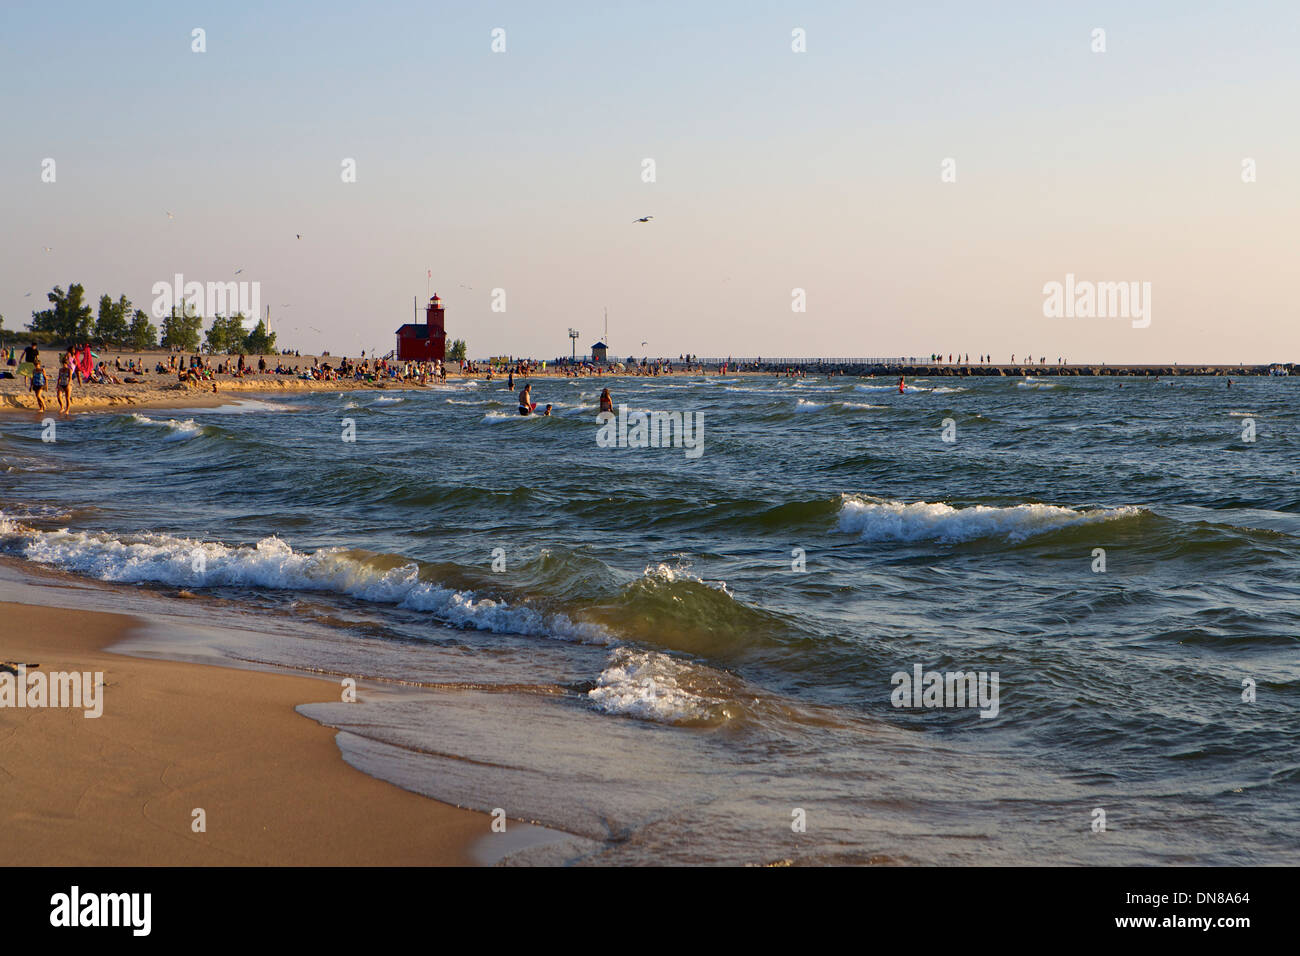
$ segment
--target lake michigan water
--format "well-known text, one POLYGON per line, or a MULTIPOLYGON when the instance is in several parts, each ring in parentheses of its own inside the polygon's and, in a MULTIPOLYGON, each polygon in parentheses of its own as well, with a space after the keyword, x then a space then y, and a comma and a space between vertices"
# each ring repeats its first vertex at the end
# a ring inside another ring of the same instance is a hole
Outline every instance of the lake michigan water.
POLYGON ((191 630, 208 654, 362 681, 360 704, 310 704, 303 712, 338 728, 345 758, 365 770, 439 799, 557 828, 578 838, 519 855, 519 861, 604 863, 1227 864, 1300 863, 1300 382, 1276 379, 979 378, 922 378, 903 395, 889 379, 672 376, 644 379, 534 380, 534 400, 555 405, 552 418, 521 418, 502 382, 473 381, 418 391, 318 393, 231 402, 222 408, 74 416, 47 444, 33 418, 0 418, 0 555, 137 592, 194 592, 183 617, 242 623, 238 632, 191 630), (619 405, 702 416, 704 449, 599 447, 594 410, 605 383, 619 405), (899 707, 899 678, 919 672, 997 675, 996 715, 970 706, 899 707))

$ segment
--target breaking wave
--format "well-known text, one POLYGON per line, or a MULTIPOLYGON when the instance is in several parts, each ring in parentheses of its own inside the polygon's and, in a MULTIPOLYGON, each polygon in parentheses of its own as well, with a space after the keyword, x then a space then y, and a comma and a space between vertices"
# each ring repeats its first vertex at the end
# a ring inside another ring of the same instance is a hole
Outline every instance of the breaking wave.
POLYGON ((917 541, 962 542, 981 538, 1000 537, 1015 542, 1040 534, 1075 525, 1135 517, 1144 513, 1142 508, 1126 507, 1080 511, 1064 507, 1035 503, 1003 507, 978 505, 960 508, 943 503, 913 502, 863 498, 845 495, 839 515, 838 531, 858 534, 867 541, 917 541))
POLYGON ((313 552, 299 552, 277 537, 266 537, 253 546, 233 546, 150 532, 121 538, 103 532, 37 531, 0 515, 0 542, 30 561, 112 582, 169 585, 190 588, 237 587, 277 590, 330 592, 369 602, 392 605, 429 613, 445 624, 501 633, 525 634, 606 643, 610 634, 598 625, 572 622, 567 616, 480 595, 472 590, 452 588, 428 577, 419 564, 393 556, 336 547, 322 548, 313 552))

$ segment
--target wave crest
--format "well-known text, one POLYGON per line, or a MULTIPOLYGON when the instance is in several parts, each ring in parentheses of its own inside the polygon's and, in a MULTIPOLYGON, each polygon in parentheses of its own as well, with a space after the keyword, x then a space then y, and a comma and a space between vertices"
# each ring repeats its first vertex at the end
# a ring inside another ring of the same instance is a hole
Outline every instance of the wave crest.
POLYGON ((864 541, 916 541, 961 542, 990 537, 1004 537, 1007 541, 1018 542, 1035 535, 1077 525, 1139 516, 1143 509, 1130 506, 1110 509, 1094 509, 1083 511, 1052 505, 1033 503, 1004 507, 977 505, 960 508, 943 503, 912 502, 878 499, 867 499, 846 495, 843 500, 838 521, 839 531, 859 534, 864 541))

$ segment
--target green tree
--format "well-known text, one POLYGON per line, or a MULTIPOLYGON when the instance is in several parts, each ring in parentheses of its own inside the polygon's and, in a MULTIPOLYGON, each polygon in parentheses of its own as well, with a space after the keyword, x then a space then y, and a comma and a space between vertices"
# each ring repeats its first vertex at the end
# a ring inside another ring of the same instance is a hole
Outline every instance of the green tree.
POLYGON ((202 327, 202 319, 187 302, 179 314, 175 308, 164 318, 162 326, 162 345, 166 348, 179 348, 185 351, 197 351, 200 343, 200 334, 202 327))
POLYGON ((128 320, 132 310, 131 302, 122 294, 115 303, 108 294, 100 296, 98 317, 94 330, 94 336, 108 345, 120 346, 126 343, 128 339, 129 324, 128 320))
POLYGON ((449 360, 458 362, 466 360, 467 355, 467 345, 465 341, 460 339, 456 339, 452 343, 448 351, 447 356, 449 360))
POLYGON ((271 354, 275 349, 275 333, 267 333, 265 321, 259 320, 256 326, 247 336, 244 343, 247 353, 258 355, 271 354))
POLYGON ((206 333, 206 344, 209 351, 213 353, 232 353, 242 348, 245 335, 243 328, 243 315, 228 316, 218 315, 214 317, 212 325, 206 333))
POLYGON ((57 285, 47 296, 53 307, 39 312, 33 311, 28 328, 33 332, 48 333, 56 339, 71 343, 89 341, 92 328, 92 308, 83 302, 84 286, 73 282, 66 293, 57 285))
POLYGON ((131 347, 140 351, 155 349, 158 345, 157 328, 149 322, 147 314, 142 310, 136 309, 129 329, 128 336, 131 347))

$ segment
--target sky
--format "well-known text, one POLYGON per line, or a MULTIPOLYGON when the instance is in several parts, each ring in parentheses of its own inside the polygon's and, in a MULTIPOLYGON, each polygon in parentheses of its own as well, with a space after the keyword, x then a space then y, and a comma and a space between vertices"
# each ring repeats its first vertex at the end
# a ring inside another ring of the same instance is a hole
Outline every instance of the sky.
POLYGON ((346 354, 394 348, 394 333, 432 289, 444 298, 449 338, 465 338, 471 355, 568 355, 573 327, 582 352, 605 334, 616 356, 901 356, 958 353, 1114 362, 1300 362, 1295 283, 1300 215, 1299 3, 1287 2, 974 3, 762 2, 445 3, 5 2, 0 42, 0 310, 6 329, 22 328, 53 286, 81 282, 90 298, 122 294, 149 311, 157 282, 258 282, 281 346, 346 354), (1044 315, 1045 285, 1073 281, 1150 283, 1149 318, 1044 315))

